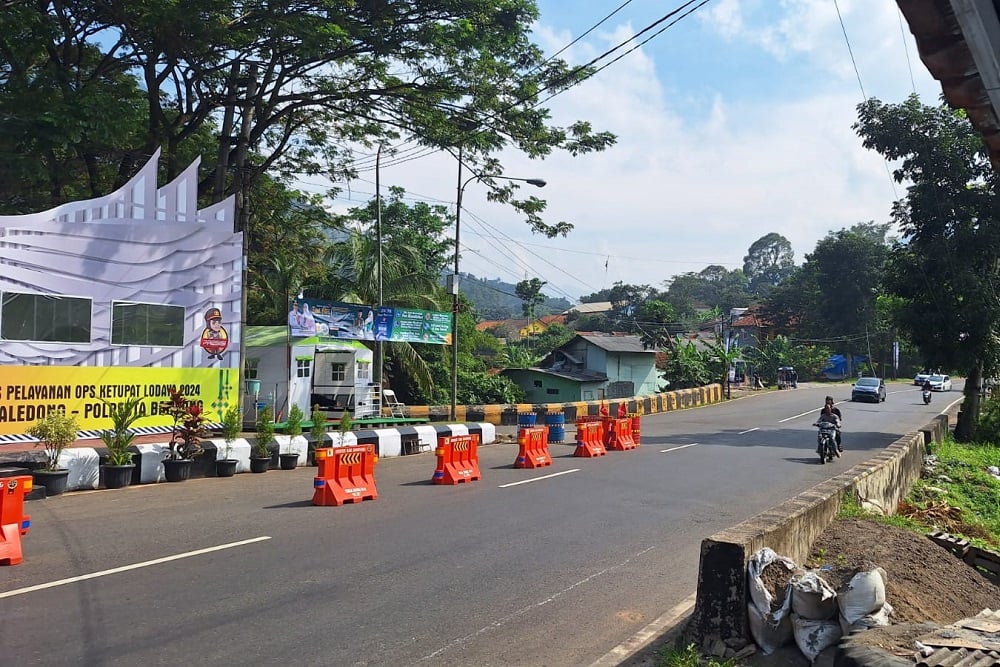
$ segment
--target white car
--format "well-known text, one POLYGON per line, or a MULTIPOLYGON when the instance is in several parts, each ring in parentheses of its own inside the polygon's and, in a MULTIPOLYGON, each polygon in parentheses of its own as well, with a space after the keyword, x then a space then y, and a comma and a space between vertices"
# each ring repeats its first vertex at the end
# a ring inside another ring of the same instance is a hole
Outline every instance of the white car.
POLYGON ((952 391, 952 381, 948 375, 933 374, 928 379, 931 385, 932 391, 952 391))

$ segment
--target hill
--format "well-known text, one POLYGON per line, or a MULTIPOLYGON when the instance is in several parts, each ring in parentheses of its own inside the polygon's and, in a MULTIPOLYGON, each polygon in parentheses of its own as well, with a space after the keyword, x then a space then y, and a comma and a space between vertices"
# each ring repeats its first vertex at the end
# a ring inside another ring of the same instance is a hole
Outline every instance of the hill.
MULTIPOLYGON (((474 306, 483 320, 497 320, 523 317, 521 300, 515 295, 515 285, 496 279, 483 279, 470 274, 461 274, 459 283, 461 291, 474 306)), ((574 304, 565 298, 549 298, 536 308, 536 316, 540 316, 560 313, 570 308, 574 304)))

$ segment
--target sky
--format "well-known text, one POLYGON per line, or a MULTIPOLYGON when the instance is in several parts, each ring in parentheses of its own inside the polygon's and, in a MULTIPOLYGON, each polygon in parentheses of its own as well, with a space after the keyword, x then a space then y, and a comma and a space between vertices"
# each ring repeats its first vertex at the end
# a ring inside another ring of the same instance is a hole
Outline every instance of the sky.
MULTIPOLYGON (((582 119, 619 137, 616 145, 604 152, 574 157, 560 151, 538 161, 513 152, 502 155, 506 176, 545 179, 544 190, 526 186, 519 194, 534 194, 549 202, 543 219, 575 225, 566 238, 533 235, 517 211, 487 202, 485 186, 472 181, 464 190, 461 223, 461 272, 511 283, 536 277, 544 281, 543 294, 574 300, 621 282, 664 289, 672 277, 714 265, 740 269, 751 243, 773 231, 789 239, 798 265, 826 234, 866 221, 888 222, 892 201, 905 195, 905 185, 895 184, 882 157, 864 148, 851 126, 856 120, 856 106, 867 97, 898 104, 915 91, 924 104, 937 104, 942 90, 920 61, 912 35, 893 0, 710 0, 592 78, 545 103, 558 126, 582 119)), ((538 0, 540 18, 533 30, 533 40, 551 55, 588 33, 559 56, 575 65, 582 64, 638 33, 684 3, 680 0, 538 0), (618 8, 612 17, 586 33, 618 8)), ((404 187, 410 200, 455 207, 457 164, 451 154, 438 153, 407 161, 385 159, 380 175, 384 196, 389 185, 404 187)), ((348 184, 334 209, 362 206, 375 192, 372 170, 348 184)), ((633 47, 670 23, 670 19, 632 41, 633 47)))

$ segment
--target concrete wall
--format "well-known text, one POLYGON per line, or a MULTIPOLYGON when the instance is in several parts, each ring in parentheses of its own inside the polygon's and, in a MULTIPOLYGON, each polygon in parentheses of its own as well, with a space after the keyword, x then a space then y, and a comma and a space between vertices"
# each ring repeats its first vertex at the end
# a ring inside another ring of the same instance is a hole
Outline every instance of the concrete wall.
POLYGON ((835 518, 845 497, 855 495, 866 509, 884 514, 892 514, 920 475, 924 455, 930 442, 940 442, 949 429, 949 415, 943 414, 924 427, 901 437, 873 458, 842 473, 757 516, 702 540, 696 606, 687 632, 696 641, 736 638, 751 641, 747 620, 748 590, 747 566, 751 556, 764 546, 769 548, 800 563, 806 562, 814 543, 835 518))

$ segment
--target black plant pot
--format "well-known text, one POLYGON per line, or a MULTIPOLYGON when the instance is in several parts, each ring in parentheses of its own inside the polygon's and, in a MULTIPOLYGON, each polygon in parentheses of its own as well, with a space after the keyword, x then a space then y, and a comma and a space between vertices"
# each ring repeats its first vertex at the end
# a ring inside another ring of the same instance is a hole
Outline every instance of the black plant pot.
POLYGON ((299 459, 298 453, 291 452, 293 453, 283 453, 279 454, 279 462, 281 470, 293 470, 297 468, 299 459))
POLYGON ((106 489, 117 489, 125 487, 131 484, 133 471, 135 467, 134 463, 125 465, 106 465, 102 466, 104 475, 104 485, 106 489))
POLYGON ((254 457, 250 459, 250 468, 252 473, 264 473, 270 468, 271 460, 270 456, 266 458, 260 457, 254 457))
POLYGON ((184 481, 190 478, 191 468, 193 463, 193 459, 181 459, 177 460, 169 459, 163 460, 165 479, 169 482, 179 482, 184 481))
POLYGON ((60 495, 66 491, 69 471, 68 469, 63 469, 54 471, 44 470, 36 470, 32 471, 33 485, 44 487, 46 496, 51 496, 60 495))
POLYGON ((236 472, 238 461, 233 459, 216 460, 216 476, 221 477, 233 477, 236 472))

